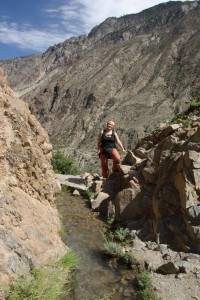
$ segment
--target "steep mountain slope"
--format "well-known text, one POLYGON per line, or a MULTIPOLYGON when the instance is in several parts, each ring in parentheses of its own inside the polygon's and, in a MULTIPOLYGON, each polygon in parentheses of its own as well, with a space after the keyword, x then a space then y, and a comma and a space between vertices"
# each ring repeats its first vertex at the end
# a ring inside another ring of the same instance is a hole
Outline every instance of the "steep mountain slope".
POLYGON ((109 119, 114 119, 117 126, 117 131, 126 147, 131 148, 160 122, 170 120, 175 113, 183 111, 188 107, 191 97, 199 91, 200 85, 199 79, 200 73, 199 61, 200 35, 200 2, 170 2, 161 4, 137 14, 128 15, 120 18, 108 18, 101 24, 93 29, 88 36, 80 36, 51 47, 41 56, 36 55, 8 60, 0 61, 0 65, 5 71, 12 87, 22 99, 28 102, 31 109, 46 129, 55 148, 65 149, 69 153, 74 153, 78 156, 80 161, 97 161, 95 150, 98 131, 102 128, 109 119))

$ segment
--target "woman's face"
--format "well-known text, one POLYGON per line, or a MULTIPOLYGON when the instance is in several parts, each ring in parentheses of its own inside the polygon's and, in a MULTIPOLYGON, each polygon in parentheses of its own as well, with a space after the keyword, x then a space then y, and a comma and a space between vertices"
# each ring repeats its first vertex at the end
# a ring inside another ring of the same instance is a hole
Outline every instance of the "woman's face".
POLYGON ((114 122, 110 121, 107 123, 107 128, 110 129, 112 129, 114 126, 114 122))

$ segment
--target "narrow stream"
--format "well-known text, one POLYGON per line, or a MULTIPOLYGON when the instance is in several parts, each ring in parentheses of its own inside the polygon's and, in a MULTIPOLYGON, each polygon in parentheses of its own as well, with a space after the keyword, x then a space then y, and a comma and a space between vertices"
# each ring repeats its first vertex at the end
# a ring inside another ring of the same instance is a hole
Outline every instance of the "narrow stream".
POLYGON ((76 197, 68 193, 63 192, 57 196, 57 206, 58 210, 62 216, 64 229, 67 233, 64 238, 64 241, 79 258, 79 267, 75 274, 72 294, 62 300, 108 300, 137 299, 133 287, 133 282, 134 276, 133 271, 129 270, 121 269, 109 265, 102 253, 101 249, 103 242, 103 237, 101 231, 102 227, 105 227, 105 223, 101 220, 98 219, 98 215, 90 210, 86 200, 81 197, 76 197))

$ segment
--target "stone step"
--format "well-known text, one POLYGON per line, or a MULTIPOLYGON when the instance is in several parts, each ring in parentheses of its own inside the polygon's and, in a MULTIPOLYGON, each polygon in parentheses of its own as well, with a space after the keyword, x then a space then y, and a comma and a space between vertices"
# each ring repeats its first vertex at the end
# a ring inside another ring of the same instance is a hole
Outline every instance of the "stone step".
POLYGON ((63 185, 67 186, 71 188, 73 188, 79 191, 84 191, 88 189, 85 184, 85 182, 83 178, 81 176, 77 175, 70 175, 56 174, 56 177, 59 181, 61 185, 63 185))

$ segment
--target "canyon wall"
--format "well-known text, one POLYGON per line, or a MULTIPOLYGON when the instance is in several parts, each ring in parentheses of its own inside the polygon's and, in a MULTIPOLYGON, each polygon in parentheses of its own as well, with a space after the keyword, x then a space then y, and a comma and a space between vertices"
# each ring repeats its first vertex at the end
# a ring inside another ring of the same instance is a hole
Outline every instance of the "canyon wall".
POLYGON ((31 114, 26 103, 18 99, 15 94, 8 85, 1 69, 0 71, 0 216, 1 220, 0 225, 0 284, 5 285, 9 284, 17 275, 25 275, 30 271, 33 266, 39 265, 47 261, 52 257, 58 254, 63 254, 67 249, 61 240, 58 232, 60 228, 60 224, 57 211, 53 206, 54 196, 60 189, 59 185, 56 180, 51 165, 51 151, 52 147, 49 141, 47 133, 41 126, 34 115, 31 114))

